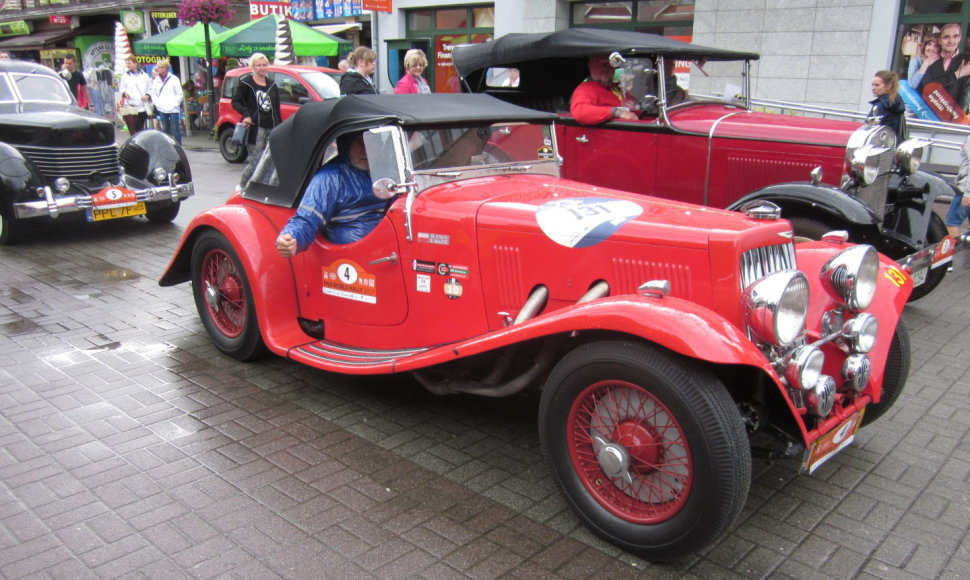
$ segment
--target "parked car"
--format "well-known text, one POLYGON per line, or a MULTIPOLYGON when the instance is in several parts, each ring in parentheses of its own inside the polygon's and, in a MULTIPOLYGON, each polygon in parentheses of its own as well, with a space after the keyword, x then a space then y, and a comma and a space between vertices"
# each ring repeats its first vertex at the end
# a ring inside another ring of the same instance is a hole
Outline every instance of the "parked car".
POLYGON ((194 193, 189 163, 182 148, 166 135, 157 131, 144 131, 130 138, 119 150, 112 123, 93 113, 79 108, 64 79, 47 66, 29 62, 8 60, 0 62, 0 246, 14 242, 21 236, 26 221, 85 219, 90 222, 142 215, 152 222, 169 222, 177 216, 181 201, 194 193))
POLYGON ((527 390, 541 390, 539 426, 542 445, 567 498, 591 530, 625 549, 652 560, 678 559, 701 548, 725 533, 744 506, 750 482, 752 449, 777 457, 798 457, 801 470, 811 472, 851 441, 858 427, 883 415, 901 393, 908 374, 909 344, 899 317, 913 285, 910 276, 871 247, 830 235, 825 241, 793 244, 791 227, 769 203, 757 202, 744 214, 617 191, 561 178, 553 115, 518 107, 484 95, 356 95, 305 106, 272 133, 269 146, 245 191, 235 191, 224 205, 201 212, 192 220, 160 282, 162 287, 191 281, 198 315, 218 350, 243 361, 268 351, 321 370, 351 374, 410 373, 432 393, 505 397, 527 390), (278 233, 294 212, 314 172, 332 156, 337 135, 366 130, 364 137, 375 194, 390 198, 382 221, 363 239, 341 246, 320 237, 304 252, 286 260, 274 249, 278 233))
POLYGON ((940 217, 933 212, 934 201, 941 195, 954 193, 953 186, 938 176, 918 170, 925 141, 911 140, 897 144, 894 134, 884 126, 756 112, 749 107, 750 62, 759 58, 757 54, 704 47, 657 35, 615 30, 569 29, 547 34, 509 34, 491 42, 455 47, 452 60, 468 91, 485 93, 525 106, 562 113, 556 130, 565 160, 563 175, 579 181, 721 208, 738 209, 753 200, 769 200, 779 205, 798 236, 817 240, 829 230, 846 230, 851 241, 867 243, 904 265, 916 284, 911 300, 927 295, 943 280, 954 246, 940 217), (612 54, 611 62, 628 89, 629 105, 641 115, 639 121, 611 121, 598 126, 582 126, 568 113, 571 93, 588 75, 587 59, 593 54, 612 54), (737 90, 717 99, 696 94, 685 100, 672 84, 674 62, 694 64, 696 76, 712 74, 730 79, 737 90), (503 87, 501 81, 510 66, 519 70, 517 87, 503 87))
MULTIPOLYGON (((301 106, 306 103, 340 96, 339 79, 342 74, 339 70, 329 68, 292 65, 269 65, 268 73, 275 81, 279 88, 282 118, 287 119, 301 106)), ((240 77, 253 72, 250 67, 227 70, 223 83, 223 88, 219 103, 216 130, 220 146, 220 151, 225 160, 231 163, 241 163, 247 158, 247 149, 232 142, 233 126, 240 121, 240 115, 232 108, 231 101, 239 85, 240 77)))

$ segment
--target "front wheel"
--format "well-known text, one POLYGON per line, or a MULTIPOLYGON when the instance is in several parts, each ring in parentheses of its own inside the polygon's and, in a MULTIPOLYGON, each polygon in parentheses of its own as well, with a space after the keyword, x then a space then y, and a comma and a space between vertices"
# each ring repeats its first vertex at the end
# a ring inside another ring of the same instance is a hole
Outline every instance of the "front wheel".
POLYGON ((218 349, 230 357, 244 361, 256 358, 265 352, 266 348, 261 337, 251 292, 251 286, 235 251, 225 237, 213 230, 200 235, 192 249, 191 266, 193 293, 198 312, 204 326, 218 349))
MULTIPOLYGON (((948 269, 944 264, 928 270, 924 282, 920 285, 914 288, 907 302, 912 302, 926 296, 936 288, 942 281, 946 275, 948 269)), ((930 217, 930 222, 927 234, 927 245, 931 245, 936 244, 943 240, 948 234, 945 224, 942 219, 938 215, 934 214, 930 217)))
POLYGON ((21 226, 0 207, 0 246, 14 244, 19 240, 21 226))
POLYGON ((883 379, 881 399, 879 403, 872 403, 867 406, 862 423, 863 426, 870 424, 887 412, 894 404, 903 390, 908 378, 910 362, 910 342, 907 329, 903 324, 902 320, 899 320, 890 345, 883 379))
POLYGON ((172 222, 178 215, 180 208, 180 201, 178 202, 158 202, 150 203, 146 210, 146 217, 149 222, 160 224, 172 222))
POLYGON ((245 145, 238 144, 232 141, 233 132, 230 126, 230 128, 221 132, 219 136, 220 152, 225 160, 231 163, 241 163, 246 159, 248 151, 245 145))
POLYGON ((541 445, 569 502, 592 531, 614 544, 649 560, 662 561, 680 559, 717 540, 733 523, 745 503, 751 480, 751 452, 741 418, 725 386, 699 363, 653 346, 623 341, 607 341, 584 345, 566 355, 551 373, 542 394, 539 420, 541 445))

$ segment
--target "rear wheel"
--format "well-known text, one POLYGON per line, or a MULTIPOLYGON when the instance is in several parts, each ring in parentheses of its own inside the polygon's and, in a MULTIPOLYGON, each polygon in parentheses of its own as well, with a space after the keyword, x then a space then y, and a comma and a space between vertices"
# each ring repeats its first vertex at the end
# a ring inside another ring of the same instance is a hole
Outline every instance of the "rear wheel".
POLYGON ((192 250, 191 268, 194 299, 202 322, 218 349, 230 357, 240 360, 251 360, 263 354, 266 349, 260 334, 249 282, 234 249, 225 237, 218 233, 209 231, 200 235, 192 250))
POLYGON ((232 141, 233 132, 231 128, 221 132, 219 136, 220 151, 224 159, 231 163, 241 163, 246 159, 248 151, 246 147, 232 141))
POLYGON ((749 443, 738 412, 725 387, 698 362, 643 344, 616 341, 587 344, 566 355, 550 375, 542 395, 539 420, 541 444, 567 498, 592 531, 624 549, 650 560, 662 561, 681 558, 713 542, 731 526, 744 505, 750 484, 751 462, 749 443))
POLYGON ((901 319, 897 324, 888 353, 882 388, 882 395, 879 403, 873 403, 867 406, 862 423, 862 425, 867 425, 877 420, 891 408, 902 392, 908 378, 910 363, 910 342, 907 330, 901 319))

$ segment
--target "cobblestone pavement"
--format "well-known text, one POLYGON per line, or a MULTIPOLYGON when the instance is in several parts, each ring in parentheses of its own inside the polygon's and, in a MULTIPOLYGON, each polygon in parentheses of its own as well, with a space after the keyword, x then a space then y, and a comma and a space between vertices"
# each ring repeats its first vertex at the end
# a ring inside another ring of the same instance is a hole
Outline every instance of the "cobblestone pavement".
POLYGON ((352 578, 639 577, 662 578, 956 578, 970 576, 970 358, 966 354, 970 341, 970 256, 962 254, 941 289, 905 311, 913 343, 912 373, 906 391, 891 412, 859 435, 857 442, 811 476, 797 476, 793 463, 757 464, 750 497, 738 524, 718 544, 685 561, 663 566, 643 562, 591 536, 568 509, 539 453, 536 398, 490 399, 430 396, 407 378, 333 376, 273 356, 248 365, 228 359, 215 351, 197 317, 188 285, 161 289, 156 282, 179 238, 181 227, 116 222, 95 227, 53 229, 27 243, 0 249, 0 578, 352 578))

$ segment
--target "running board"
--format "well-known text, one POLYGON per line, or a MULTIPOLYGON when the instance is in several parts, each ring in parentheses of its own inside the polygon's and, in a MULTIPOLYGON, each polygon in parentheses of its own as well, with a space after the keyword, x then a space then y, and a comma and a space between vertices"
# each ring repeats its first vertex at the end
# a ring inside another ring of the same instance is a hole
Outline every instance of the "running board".
POLYGON ((386 350, 360 348, 326 341, 325 340, 299 346, 289 351, 289 358, 323 369, 340 370, 344 372, 393 372, 395 363, 407 358, 428 351, 426 347, 386 350))

